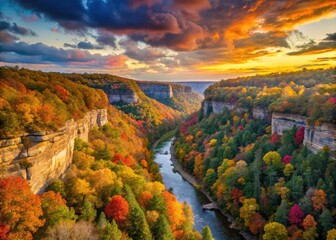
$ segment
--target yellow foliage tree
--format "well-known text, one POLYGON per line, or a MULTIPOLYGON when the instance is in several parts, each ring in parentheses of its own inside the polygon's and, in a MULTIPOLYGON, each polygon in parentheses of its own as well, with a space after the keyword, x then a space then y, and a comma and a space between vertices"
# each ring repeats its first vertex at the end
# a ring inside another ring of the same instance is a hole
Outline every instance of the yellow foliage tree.
POLYGON ((240 209, 240 216, 244 221, 245 226, 249 226, 250 224, 249 220, 252 215, 259 209, 259 205, 257 203, 255 198, 248 198, 250 199, 246 199, 243 201, 243 205, 240 209))
POLYGON ((286 229, 284 225, 277 222, 271 222, 267 224, 266 224, 264 228, 265 234, 264 232, 263 239, 264 240, 287 240, 288 236, 287 230, 286 229))

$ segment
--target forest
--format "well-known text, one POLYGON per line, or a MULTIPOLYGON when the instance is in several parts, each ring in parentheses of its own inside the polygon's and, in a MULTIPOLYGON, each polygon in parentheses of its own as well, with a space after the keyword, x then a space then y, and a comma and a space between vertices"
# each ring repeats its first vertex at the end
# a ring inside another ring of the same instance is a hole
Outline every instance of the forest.
MULTIPOLYGON (((185 203, 179 203, 173 193, 164 188, 157 164, 153 160, 148 135, 149 131, 161 131, 158 126, 169 120, 172 128, 176 125, 182 114, 162 104, 155 101, 161 108, 156 109, 159 119, 152 119, 158 123, 156 128, 146 129, 141 119, 137 119, 109 104, 106 94, 101 89, 94 89, 73 80, 65 74, 55 73, 46 73, 24 69, 2 67, 0 74, 0 109, 1 139, 35 131, 51 131, 59 128, 69 119, 80 119, 88 110, 107 108, 109 122, 100 128, 96 127, 90 131, 88 143, 79 138, 75 140, 72 163, 62 179, 56 179, 42 194, 35 194, 31 191, 29 182, 19 176, 0 177, 0 240, 56 239, 102 239, 106 240, 147 239, 207 239, 193 228, 193 215, 190 207, 185 203)), ((209 236, 209 229, 205 228, 204 236, 209 236)))
POLYGON ((246 111, 229 111, 226 107, 221 114, 216 113, 200 111, 182 124, 177 134, 174 144, 177 158, 184 168, 198 180, 199 187, 210 194, 216 201, 222 211, 232 216, 236 227, 250 233, 258 239, 326 239, 330 240, 336 238, 336 168, 335 153, 327 146, 315 154, 303 145, 304 133, 304 127, 294 127, 286 131, 281 135, 272 132, 270 122, 253 118, 250 109, 256 106, 263 106, 271 112, 282 112, 306 115, 311 123, 317 126, 322 122, 335 124, 336 98, 336 92, 335 69, 301 71, 300 72, 224 80, 213 85, 206 90, 205 99, 233 104, 246 109, 246 111))

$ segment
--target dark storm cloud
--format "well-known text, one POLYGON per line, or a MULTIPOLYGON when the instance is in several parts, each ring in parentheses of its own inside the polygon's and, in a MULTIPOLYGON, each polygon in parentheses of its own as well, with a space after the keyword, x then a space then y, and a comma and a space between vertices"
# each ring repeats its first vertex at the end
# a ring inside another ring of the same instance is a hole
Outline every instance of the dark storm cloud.
POLYGON ((97 43, 103 46, 109 46, 113 48, 115 48, 117 47, 116 38, 114 34, 107 31, 98 31, 98 36, 96 38, 97 43))
POLYGON ((125 55, 126 55, 130 58, 143 62, 150 62, 161 58, 166 56, 163 51, 155 48, 151 48, 145 47, 147 48, 140 49, 137 42, 130 40, 125 40, 120 42, 120 45, 124 47, 125 51, 125 55))
POLYGON ((11 23, 6 21, 0 21, 0 31, 7 31, 16 34, 24 36, 37 36, 37 34, 33 31, 30 29, 19 26, 15 23, 11 23))
POLYGON ((0 58, 5 60, 10 63, 35 63, 33 64, 50 63, 79 65, 90 65, 93 67, 124 67, 127 59, 124 55, 111 55, 103 56, 99 54, 92 54, 87 51, 76 49, 67 50, 46 45, 42 43, 30 44, 23 42, 16 42, 14 43, 5 43, 1 45, 0 50, 0 58))
MULTIPOLYGON (((288 47, 285 39, 295 26, 331 13, 335 10, 335 1, 315 0, 308 1, 296 0, 233 0, 229 1, 219 0, 89 0, 85 1, 79 0, 59 0, 55 1, 37 0, 12 0, 17 2, 23 7, 30 10, 39 17, 43 16, 56 22, 67 31, 88 31, 94 28, 98 33, 96 40, 99 46, 107 46, 116 47, 115 35, 127 35, 132 41, 141 41, 155 47, 166 47, 178 51, 224 49, 220 58, 226 55, 228 61, 238 62, 244 60, 270 54, 262 50, 268 47, 288 47), (235 51, 233 55, 227 52, 228 50, 235 51)), ((129 54, 136 58, 134 54, 129 54)))
POLYGON ((87 50, 92 50, 97 49, 95 50, 103 49, 103 47, 98 45, 93 44, 90 42, 80 41, 79 43, 75 44, 71 44, 65 43, 64 46, 65 47, 75 48, 87 50))

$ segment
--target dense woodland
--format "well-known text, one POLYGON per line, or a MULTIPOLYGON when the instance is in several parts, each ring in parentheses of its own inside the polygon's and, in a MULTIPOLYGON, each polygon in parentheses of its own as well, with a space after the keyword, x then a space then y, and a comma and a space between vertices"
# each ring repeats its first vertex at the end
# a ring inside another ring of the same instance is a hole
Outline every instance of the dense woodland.
POLYGON ((206 100, 222 101, 242 107, 250 109, 254 107, 261 107, 266 108, 272 112, 276 112, 296 114, 307 116, 310 124, 319 124, 323 122, 336 124, 336 108, 334 107, 336 103, 336 68, 332 68, 325 70, 304 70, 297 72, 272 74, 268 75, 241 78, 225 80, 216 83, 209 87, 205 92, 206 100))
POLYGON ((336 116, 336 90, 335 69, 324 70, 304 71, 287 74, 276 74, 263 77, 243 78, 218 82, 206 90, 206 99, 223 101, 247 108, 246 112, 230 111, 226 110, 221 114, 199 112, 183 123, 178 132, 174 146, 178 160, 198 181, 201 188, 210 193, 216 200, 222 211, 230 214, 234 218, 236 226, 249 232, 257 238, 262 238, 266 240, 281 239, 336 239, 336 162, 327 146, 316 154, 309 151, 303 144, 304 128, 295 128, 285 131, 283 135, 271 134, 270 122, 258 120, 253 118, 249 109, 254 106, 263 106, 275 111, 280 111, 307 115, 316 124, 320 121, 335 124, 336 116))
POLYGON ((116 104, 116 107, 127 114, 132 118, 137 121, 139 128, 146 132, 152 141, 163 133, 173 128, 182 121, 183 117, 192 111, 194 112, 200 105, 201 97, 197 94, 186 96, 182 93, 176 95, 177 97, 170 100, 166 105, 148 97, 140 90, 135 81, 105 74, 72 74, 46 73, 24 69, 0 67, 0 137, 7 137, 16 135, 26 132, 36 132, 46 130, 55 130, 63 126, 67 120, 72 118, 76 120, 82 118, 87 111, 94 109, 105 108, 109 105, 107 97, 103 90, 106 84, 114 84, 119 88, 124 88, 137 93, 139 97, 139 102, 132 104, 126 104, 122 103, 116 104), (167 106, 169 102, 171 107, 167 106))
MULTIPOLYGON (((25 69, 17 69, 2 67, 0 74, 0 110, 1 138, 13 136, 26 132, 58 129, 70 118, 79 119, 89 110, 107 107, 109 123, 100 128, 91 129, 89 143, 76 138, 73 162, 63 180, 55 180, 46 191, 39 195, 32 193, 28 182, 20 177, 10 177, 0 178, 0 240, 57 239, 100 239, 104 240, 137 239, 212 239, 208 228, 204 228, 204 237, 193 229, 193 213, 187 204, 178 202, 173 194, 165 189, 157 166, 154 162, 149 149, 148 134, 160 128, 147 129, 143 122, 110 105, 104 92, 78 83, 64 74, 38 72, 25 69)), ((161 114, 158 125, 170 122, 172 128, 178 121, 180 114, 168 114, 172 109, 158 102, 163 107, 155 110, 161 114)))

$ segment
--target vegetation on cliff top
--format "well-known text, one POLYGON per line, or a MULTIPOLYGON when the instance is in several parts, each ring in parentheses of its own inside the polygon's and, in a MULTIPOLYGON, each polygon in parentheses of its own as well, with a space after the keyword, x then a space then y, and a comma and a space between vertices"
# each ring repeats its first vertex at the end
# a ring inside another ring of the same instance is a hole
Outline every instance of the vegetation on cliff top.
MULTIPOLYGON (((328 146, 316 154, 312 153, 303 145, 304 133, 304 128, 295 128, 284 131, 283 135, 271 134, 270 122, 254 119, 250 111, 230 111, 225 108, 221 114, 199 112, 182 124, 178 132, 175 144, 176 154, 182 166, 197 178, 201 186, 213 196, 222 210, 232 215, 237 226, 263 239, 334 239, 336 228, 336 217, 335 213, 336 199, 336 164, 328 146)), ((208 89, 206 96, 208 100, 220 100, 247 108, 258 102, 264 97, 267 102, 266 106, 286 108, 286 104, 280 102, 285 101, 293 103, 290 113, 303 114, 301 107, 305 108, 308 112, 312 111, 310 117, 315 120, 335 123, 336 102, 334 102, 336 85, 333 73, 334 69, 322 71, 311 71, 309 75, 314 74, 330 77, 321 84, 311 85, 308 90, 304 87, 289 82, 282 85, 283 77, 273 86, 263 86, 266 82, 257 87, 248 87, 255 84, 253 77, 249 78, 253 83, 244 78, 241 87, 228 85, 240 84, 239 80, 218 83, 208 89), (305 93, 317 88, 319 92, 310 97, 305 93), (311 97, 309 104, 297 100, 311 97), (268 93, 278 92, 278 97, 268 93), (314 111, 319 111, 320 115, 315 115, 314 111), (247 102, 253 102, 249 106, 247 102)), ((301 79, 300 74, 308 74, 299 72, 299 78, 294 74, 286 74, 294 79, 301 79)))
POLYGON ((322 70, 310 70, 288 73, 280 73, 261 76, 256 76, 225 80, 216 83, 209 87, 205 92, 205 99, 211 101, 221 101, 241 107, 249 109, 253 107, 262 107, 267 109, 272 112, 276 112, 296 114, 307 116, 309 123, 318 125, 323 122, 336 124, 336 68, 322 70))
POLYGON ((150 107, 160 106, 163 108, 155 109, 162 118, 154 121, 161 121, 150 129, 141 121, 108 104, 106 94, 101 90, 96 90, 69 79, 67 74, 45 73, 22 69, 17 69, 1 67, 0 109, 1 137, 11 136, 31 131, 54 130, 62 126, 69 118, 79 119, 89 110, 100 108, 107 108, 109 122, 100 129, 96 127, 89 132, 89 143, 76 138, 72 164, 62 180, 55 180, 43 194, 39 195, 32 193, 28 182, 20 177, 12 177, 0 178, 0 239, 12 240, 49 239, 109 239, 113 240, 140 239, 189 239, 202 240, 202 235, 193 229, 193 217, 190 207, 184 203, 179 203, 173 194, 165 189, 158 169, 148 149, 148 135, 167 121, 171 125, 162 127, 161 130, 174 125, 177 114, 167 115, 172 109, 157 102, 150 107))

